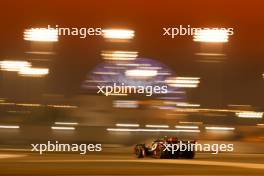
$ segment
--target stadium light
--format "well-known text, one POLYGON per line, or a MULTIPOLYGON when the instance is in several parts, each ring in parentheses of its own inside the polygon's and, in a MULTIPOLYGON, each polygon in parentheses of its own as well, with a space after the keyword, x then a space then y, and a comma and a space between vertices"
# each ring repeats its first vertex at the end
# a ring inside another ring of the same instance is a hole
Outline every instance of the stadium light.
POLYGON ((200 78, 198 77, 174 77, 170 78, 164 81, 170 86, 173 87, 181 87, 190 88, 194 88, 198 87, 198 85, 200 82, 200 78))
POLYGON ((122 124, 118 123, 120 124, 116 124, 116 126, 121 127, 139 127, 139 124, 122 124))
POLYGON ((196 126, 186 126, 182 125, 178 125, 176 126, 175 127, 175 128, 186 129, 198 129, 200 127, 196 126))
POLYGON ((169 128, 169 126, 167 125, 145 125, 145 127, 150 128, 169 128))
POLYGON ((0 125, 0 128, 3 129, 19 129, 20 127, 21 126, 13 125, 0 125))
POLYGON ((56 122, 53 124, 60 125, 78 125, 78 123, 76 122, 56 122))
POLYGON ((144 128, 140 129, 140 128, 135 129, 129 128, 107 128, 107 131, 120 132, 186 132, 199 133, 200 131, 201 130, 197 130, 181 129, 148 129, 144 128))
POLYGON ((26 61, 19 61, 3 60, 5 61, 0 61, 0 66, 1 70, 6 71, 20 71, 21 69, 31 67, 31 63, 30 63, 26 61))
POLYGON ((203 29, 195 31, 194 38, 193 36, 193 41, 198 42, 212 42, 221 43, 228 42, 228 31, 223 29, 203 29))
POLYGON ((102 29, 103 36, 104 38, 109 39, 125 39, 123 40, 133 39, 135 35, 135 32, 132 30, 116 29, 104 29, 103 31, 102 29))
POLYGON ((137 69, 133 70, 127 70, 125 73, 126 76, 133 77, 152 77, 157 76, 158 73, 157 70, 146 70, 137 69))
POLYGON ((41 77, 47 75, 49 73, 49 69, 47 68, 32 68, 28 67, 30 68, 22 68, 19 72, 18 71, 19 75, 24 76, 37 77, 41 77))
POLYGON ((102 59, 111 60, 135 60, 137 58, 138 54, 138 52, 130 51, 103 51, 101 55, 104 58, 102 59))
POLYGON ((205 127, 206 130, 211 130, 224 131, 230 131, 231 129, 231 131, 236 129, 233 127, 205 127))
POLYGON ((247 111, 243 112, 237 112, 236 115, 237 117, 244 118, 262 118, 263 116, 263 112, 256 112, 250 111, 247 111))
POLYGON ((58 40, 58 31, 57 29, 47 28, 32 28, 30 29, 26 29, 24 32, 24 40, 32 41, 49 42, 57 42, 58 40))
POLYGON ((75 127, 68 127, 56 126, 52 126, 51 129, 56 130, 75 130, 75 127))

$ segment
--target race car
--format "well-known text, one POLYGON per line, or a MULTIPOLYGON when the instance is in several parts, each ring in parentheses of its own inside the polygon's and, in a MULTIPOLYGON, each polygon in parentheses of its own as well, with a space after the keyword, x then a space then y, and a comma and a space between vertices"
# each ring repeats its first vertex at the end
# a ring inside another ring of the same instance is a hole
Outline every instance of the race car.
POLYGON ((143 158, 147 156, 160 159, 165 158, 163 159, 168 159, 185 158, 190 159, 194 158, 195 154, 195 150, 189 150, 192 148, 187 146, 189 146, 196 143, 196 141, 181 141, 177 139, 177 137, 172 136, 174 137, 166 137, 159 139, 153 141, 151 145, 152 146, 146 146, 146 144, 136 144, 134 151, 138 159, 139 158, 143 158), (177 151, 175 148, 177 148, 174 146, 179 146, 185 144, 186 147, 184 151, 179 149, 179 147, 177 151))

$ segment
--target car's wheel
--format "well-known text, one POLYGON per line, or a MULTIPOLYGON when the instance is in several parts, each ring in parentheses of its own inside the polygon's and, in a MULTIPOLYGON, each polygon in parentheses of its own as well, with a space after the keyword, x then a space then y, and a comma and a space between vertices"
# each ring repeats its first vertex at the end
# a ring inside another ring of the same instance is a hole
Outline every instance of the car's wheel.
POLYGON ((189 151, 185 153, 185 158, 189 159, 193 159, 195 155, 195 152, 191 151, 189 151))
POLYGON ((174 159, 178 159, 179 157, 179 152, 175 152, 174 154, 171 154, 171 158, 174 159))
POLYGON ((141 146, 137 146, 135 152, 135 153, 138 159, 139 158, 143 158, 145 155, 145 151, 143 147, 141 146))

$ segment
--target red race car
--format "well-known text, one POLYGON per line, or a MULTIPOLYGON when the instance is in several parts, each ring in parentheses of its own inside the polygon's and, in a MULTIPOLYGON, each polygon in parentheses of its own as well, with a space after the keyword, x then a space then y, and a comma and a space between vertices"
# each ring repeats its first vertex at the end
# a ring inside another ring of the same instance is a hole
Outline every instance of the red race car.
POLYGON ((142 158, 148 156, 161 159, 161 158, 172 159, 181 157, 182 158, 186 158, 190 159, 194 158, 195 154, 195 152, 193 149, 193 144, 197 143, 195 142, 197 141, 181 141, 176 138, 178 137, 164 137, 164 138, 153 141, 151 145, 149 147, 144 144, 136 144, 134 151, 136 155, 138 158, 142 158))

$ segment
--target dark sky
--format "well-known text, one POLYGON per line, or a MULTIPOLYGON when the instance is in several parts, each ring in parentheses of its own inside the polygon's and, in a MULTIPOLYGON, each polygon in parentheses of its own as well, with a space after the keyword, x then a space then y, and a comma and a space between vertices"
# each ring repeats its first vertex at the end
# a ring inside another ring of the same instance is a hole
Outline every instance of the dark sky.
MULTIPOLYGON (((264 107, 264 81, 261 76, 264 71, 264 32, 264 14, 263 10, 264 2, 260 0, 243 1, 211 0, 190 0, 186 1, 170 0, 146 0, 142 1, 130 0, 114 0, 106 1, 76 0, 72 1, 58 0, 1 0, 0 5, 0 19, 1 23, 0 36, 0 55, 1 59, 23 58, 27 56, 23 53, 28 50, 28 45, 23 39, 23 32, 24 28, 52 25, 59 25, 65 27, 121 27, 130 28, 136 30, 136 36, 132 43, 127 46, 119 46, 140 51, 140 56, 156 59, 170 66, 178 75, 187 76, 202 75, 207 80, 205 84, 192 93, 194 101, 203 101, 214 104, 214 95, 217 94, 225 104, 252 104, 264 107), (189 24, 193 27, 234 27, 234 34, 224 48, 228 59, 222 64, 220 69, 214 69, 215 66, 205 66, 196 61, 194 54, 199 48, 199 44, 192 41, 190 37, 183 36, 172 39, 162 36, 164 27, 170 27, 189 24), (214 70, 220 71, 221 82, 213 83, 214 70), (221 93, 217 93, 219 88, 221 93)), ((97 64, 101 62, 100 51, 110 46, 100 37, 91 36, 84 39, 75 37, 62 37, 55 47, 58 54, 52 61, 50 65, 51 71, 48 82, 49 91, 59 93, 74 95, 79 91, 81 81, 85 78, 85 74, 97 64)))

